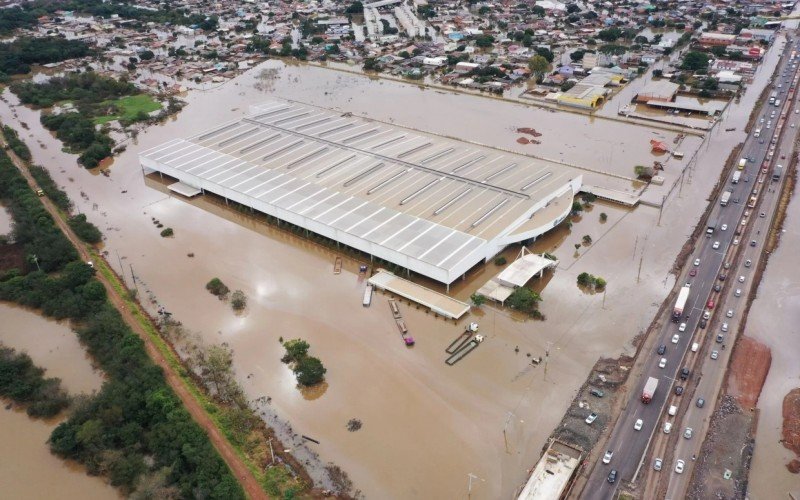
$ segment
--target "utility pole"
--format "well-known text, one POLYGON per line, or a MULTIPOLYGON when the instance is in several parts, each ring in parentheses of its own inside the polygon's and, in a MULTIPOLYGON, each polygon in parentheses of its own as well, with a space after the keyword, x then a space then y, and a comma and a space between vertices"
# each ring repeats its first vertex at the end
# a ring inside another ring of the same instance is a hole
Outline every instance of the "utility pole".
POLYGON ((123 284, 127 287, 127 283, 126 282, 124 273, 124 269, 118 250, 115 250, 116 256, 118 257, 118 261, 120 266, 120 273, 123 280, 123 284))
POLYGON ((41 269, 38 263, 38 257, 36 254, 32 254, 31 257, 32 261, 33 260, 37 267, 37 270, 41 271, 41 269))
POLYGON ((506 452, 510 454, 506 430, 510 421, 512 416, 516 416, 513 412, 509 411, 507 413, 507 418, 504 425, 503 430, 503 435, 505 444, 505 448, 506 452))
POLYGON ((657 224, 660 228, 660 223, 664 205, 666 200, 666 196, 665 194, 662 198, 662 202, 659 208, 659 216, 657 224))
POLYGON ((485 482, 485 480, 471 473, 468 473, 468 498, 471 498, 471 493, 472 483, 473 479, 479 479, 484 482, 485 482))
POLYGON ((136 295, 138 299, 139 297, 139 293, 138 286, 136 282, 136 279, 135 274, 131 263, 130 265, 131 274, 132 278, 132 281, 134 285, 136 291, 136 295))
POLYGON ((545 355, 544 376, 544 380, 546 381, 549 358, 550 347, 551 348, 553 344, 553 342, 552 341, 548 341, 546 347, 545 355))
POLYGON ((272 443, 273 438, 271 436, 268 440, 270 450, 272 461, 271 463, 274 464, 275 460, 275 458, 272 443))

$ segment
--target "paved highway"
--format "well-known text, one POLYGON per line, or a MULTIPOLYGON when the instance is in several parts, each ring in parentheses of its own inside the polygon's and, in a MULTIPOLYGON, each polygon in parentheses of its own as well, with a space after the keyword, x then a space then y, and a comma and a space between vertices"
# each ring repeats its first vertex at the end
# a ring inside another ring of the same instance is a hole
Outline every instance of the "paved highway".
MULTIPOLYGON (((647 357, 641 378, 633 385, 629 400, 624 408, 606 446, 614 454, 609 465, 599 462, 594 466, 581 497, 585 499, 605 499, 613 497, 621 481, 633 481, 657 426, 660 433, 666 402, 675 398, 673 385, 685 386, 696 383, 695 374, 691 374, 688 381, 681 381, 678 375, 681 368, 688 365, 685 358, 691 344, 706 331, 697 328, 709 297, 718 300, 713 288, 726 259, 727 249, 741 237, 735 234, 754 186, 768 186, 768 181, 758 185, 757 176, 762 164, 769 156, 771 138, 780 117, 779 111, 767 130, 770 112, 778 108, 765 103, 758 116, 765 116, 765 121, 753 127, 762 129, 762 137, 754 138, 752 134, 746 140, 742 150, 744 155, 749 158, 739 183, 734 185, 727 179, 725 189, 732 189, 731 202, 724 208, 716 200, 708 221, 718 221, 712 237, 698 239, 695 250, 679 280, 679 284, 691 283, 691 291, 684 312, 685 332, 679 332, 679 324, 666 319, 655 345, 663 345, 667 348, 663 356, 654 352, 641 354, 647 357), (659 385, 651 404, 642 404, 639 398, 645 383, 650 376, 659 378, 659 385), (613 484, 607 483, 607 476, 612 469, 617 471, 617 481, 613 484), (633 426, 640 418, 643 422, 642 430, 635 430, 633 426), (666 367, 658 368, 661 357, 666 358, 666 367), (677 343, 672 343, 672 337, 677 334, 679 338, 677 343), (699 259, 699 266, 693 266, 695 259, 699 259), (689 276, 693 268, 697 276, 689 276), (719 248, 712 248, 719 240, 719 248)), ((786 67, 792 47, 787 43, 776 74, 780 75, 786 67)), ((675 463, 664 463, 664 472, 672 473, 675 463)), ((708 415, 711 410, 707 407, 701 419, 708 415)), ((665 314, 672 316, 671 306, 665 314)), ((779 95, 784 101, 787 92, 779 95)), ((694 438, 695 443, 699 446, 700 439, 694 438)), ((747 245, 747 240, 736 244, 747 245)), ((677 428, 672 432, 684 431, 677 428)), ((649 468, 653 464, 643 464, 649 468)))
MULTIPOLYGON (((697 367, 703 375, 697 386, 693 400, 682 419, 680 430, 690 427, 696 432, 691 439, 680 439, 675 448, 674 458, 685 460, 686 469, 683 475, 669 474, 666 499, 684 498, 694 463, 690 458, 699 454, 713 408, 722 385, 731 350, 721 350, 714 340, 722 322, 728 323, 730 334, 737 332, 743 319, 744 302, 752 287, 758 285, 750 279, 761 258, 769 227, 778 204, 781 184, 785 178, 785 167, 779 182, 771 180, 774 171, 771 167, 767 172, 750 175, 756 182, 748 187, 760 189, 760 204, 748 218, 743 218, 747 223, 748 235, 740 245, 739 258, 729 272, 731 282, 720 297, 714 315, 717 320, 708 325, 714 327, 706 337, 706 341, 713 344, 711 348, 719 351, 719 358, 713 361, 708 355, 698 360, 697 367), (710 403, 702 408, 696 407, 696 400, 701 397, 710 403), (751 247, 749 241, 756 241, 756 247, 751 247), (728 311, 732 311, 733 317, 727 317, 728 311), (738 281, 740 276, 744 276, 744 282, 738 281), (736 289, 741 292, 737 297, 736 289)), ((787 167, 793 153, 800 117, 795 111, 798 105, 798 94, 793 100, 785 104, 786 117, 777 144, 772 165, 781 164, 787 167)), ((785 77, 781 76, 774 84, 781 83, 784 90, 793 82, 796 86, 798 82, 797 70, 790 69, 785 77)), ((734 338, 725 341, 732 347, 734 338)), ((670 473, 666 467, 663 472, 670 473)))

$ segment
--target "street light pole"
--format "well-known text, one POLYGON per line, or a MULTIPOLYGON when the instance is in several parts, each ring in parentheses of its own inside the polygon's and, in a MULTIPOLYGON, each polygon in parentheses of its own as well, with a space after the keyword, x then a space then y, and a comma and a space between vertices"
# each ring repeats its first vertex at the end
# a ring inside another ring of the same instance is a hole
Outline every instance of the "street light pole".
POLYGON ((472 483, 473 479, 479 479, 484 482, 485 482, 485 480, 471 473, 468 473, 468 498, 471 498, 471 493, 472 483))

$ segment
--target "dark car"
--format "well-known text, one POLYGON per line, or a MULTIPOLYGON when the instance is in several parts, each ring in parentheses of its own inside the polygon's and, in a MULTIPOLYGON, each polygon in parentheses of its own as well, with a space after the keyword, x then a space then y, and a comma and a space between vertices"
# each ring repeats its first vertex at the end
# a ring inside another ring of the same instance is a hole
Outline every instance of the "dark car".
POLYGON ((684 388, 681 386, 675 386, 674 390, 675 394, 675 395, 680 396, 683 392, 684 388))
POLYGON ((689 276, 693 277, 697 275, 697 270, 698 269, 694 268, 690 270, 689 275, 689 276))
POLYGON ((721 334, 717 334, 716 338, 716 342, 718 343, 722 343, 724 339, 723 335, 721 334))
POLYGON ((604 392, 598 389, 594 389, 594 388, 590 390, 590 394, 599 398, 605 397, 604 396, 604 392))
POLYGON ((617 470, 613 469, 615 470, 611 470, 607 478, 607 481, 612 484, 615 483, 617 475, 617 470))
POLYGON ((721 290, 721 285, 717 284, 715 284, 713 288, 715 292, 720 292, 721 290))
POLYGON ((703 319, 701 319, 699 323, 699 328, 704 329, 706 328, 707 324, 707 320, 703 319))
POLYGON ((725 273, 720 273, 718 278, 719 278, 720 281, 724 281, 726 278, 727 277, 725 273))
POLYGON ((757 244, 756 240, 751 240, 750 245, 751 247, 755 247, 757 244))
POLYGON ((657 350, 657 354, 662 355, 665 353, 666 349, 666 345, 660 345, 657 350))
POLYGON ((688 368, 684 367, 681 371, 680 377, 682 380, 686 380, 689 378, 690 372, 688 368))

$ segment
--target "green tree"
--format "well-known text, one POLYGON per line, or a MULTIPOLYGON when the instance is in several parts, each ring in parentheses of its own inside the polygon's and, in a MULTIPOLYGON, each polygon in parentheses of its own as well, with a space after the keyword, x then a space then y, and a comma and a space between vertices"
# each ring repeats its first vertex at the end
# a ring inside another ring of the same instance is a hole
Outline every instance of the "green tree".
POLYGON ((319 383, 324 380, 324 376, 327 370, 319 359, 315 357, 308 356, 301 359, 296 365, 293 370, 299 383, 304 386, 311 386, 319 383))
POLYGON ((614 42, 622 36, 622 31, 616 27, 604 29, 598 33, 598 38, 604 41, 609 42, 614 42))
POLYGON ((546 58, 542 56, 537 54, 530 59, 528 63, 528 67, 538 80, 550 69, 550 65, 546 58))
POLYGON ((283 363, 296 362, 306 357, 310 346, 306 341, 299 339, 288 340, 283 343, 286 353, 282 359, 283 363))
POLYGON ((681 68, 687 70, 695 71, 707 69, 709 64, 709 55, 703 52, 695 51, 689 51, 684 56, 681 68))
POLYGON ((607 284, 606 280, 600 277, 596 277, 594 283, 596 288, 601 289, 605 288, 607 284))
POLYGON ((602 214, 601 212, 599 217, 601 222, 606 222, 608 218, 607 214, 603 212, 602 214))
POLYGON ((476 46, 483 48, 487 48, 492 47, 495 41, 494 37, 491 35, 480 35, 475 41, 476 46))
POLYGON ((540 295, 526 287, 519 287, 507 298, 505 303, 510 307, 517 310, 531 314, 536 308, 541 299, 540 295))
POLYGON ((209 281, 206 285, 206 289, 211 293, 219 297, 224 297, 229 293, 229 289, 220 279, 215 277, 209 281))
POLYGON ((242 290, 235 290, 231 296, 231 304, 232 308, 236 311, 241 311, 246 307, 247 303, 247 298, 242 290))
POLYGON ((590 274, 586 272, 583 272, 578 275, 577 279, 577 283, 580 285, 585 286, 589 286, 592 284, 593 280, 594 277, 590 274))
POLYGON ((350 14, 362 14, 364 9, 363 7, 363 3, 357 0, 352 3, 345 9, 345 13, 350 14))
POLYGON ((473 293, 470 297, 470 298, 472 302, 475 306, 479 307, 485 303, 487 298, 483 295, 478 293, 473 293))
POLYGON ((591 236, 587 234, 582 237, 583 244, 584 243, 588 245, 591 244, 593 240, 592 240, 591 236))

